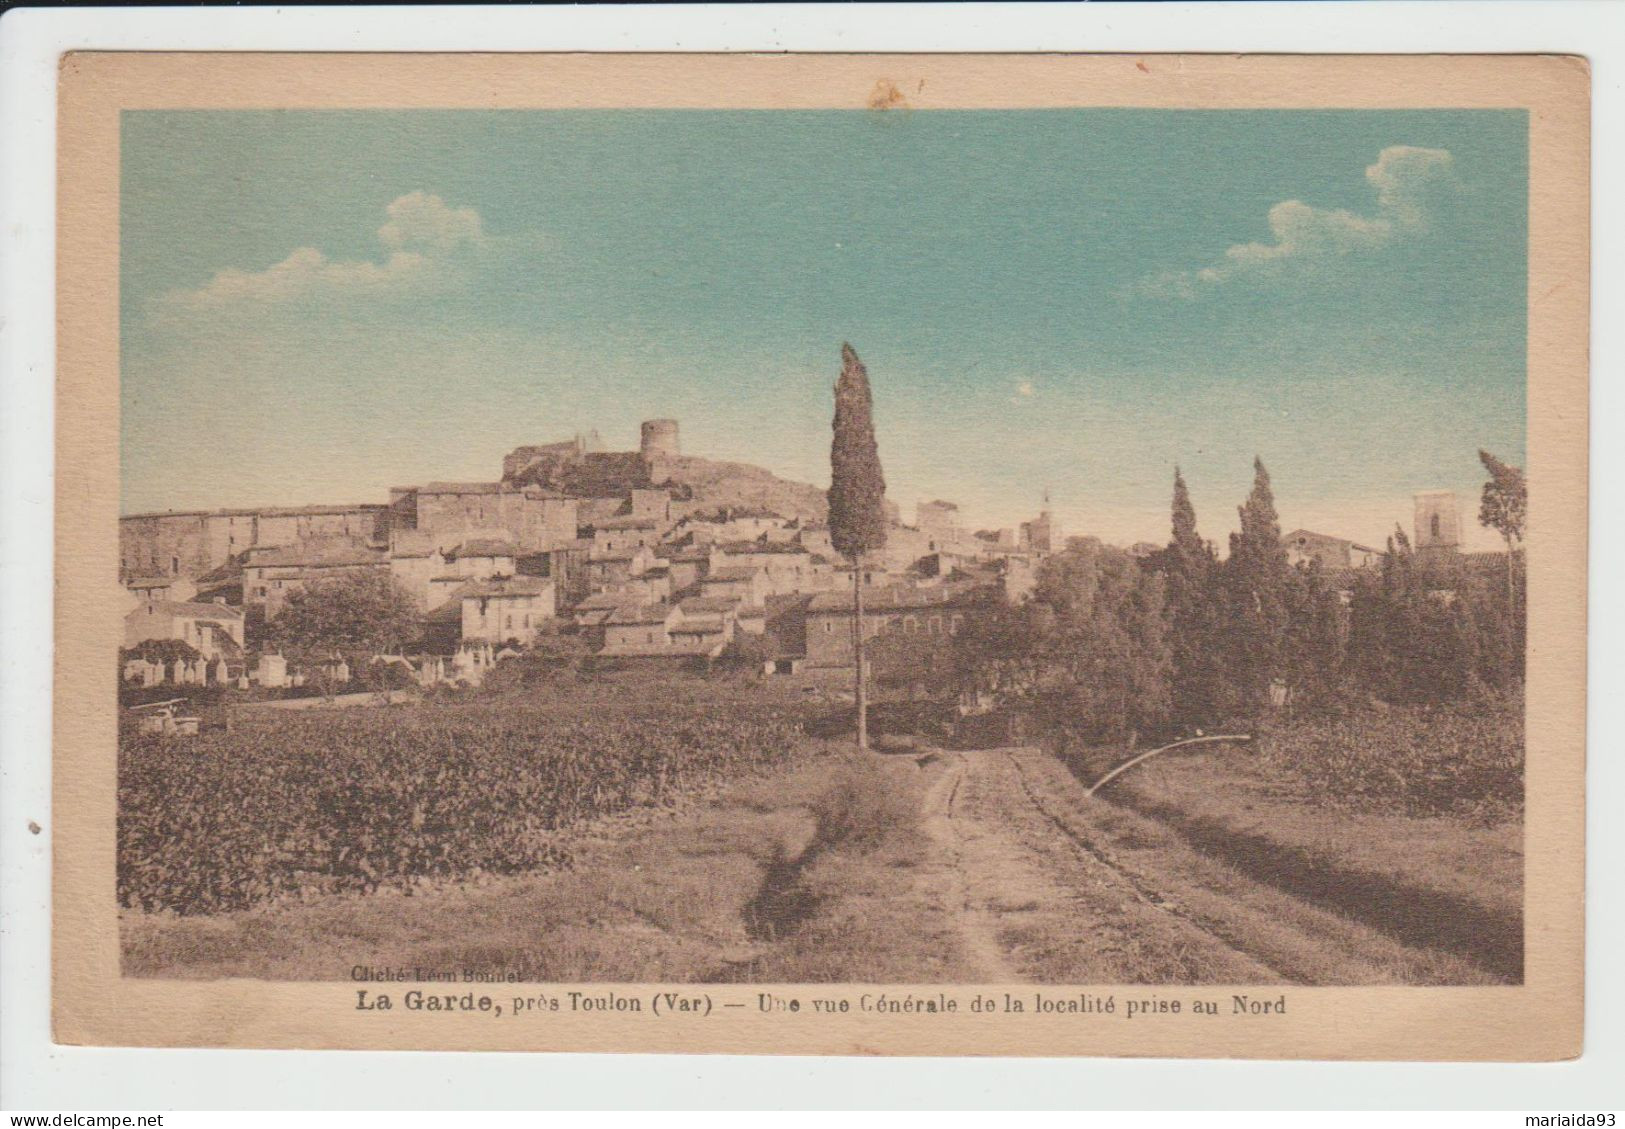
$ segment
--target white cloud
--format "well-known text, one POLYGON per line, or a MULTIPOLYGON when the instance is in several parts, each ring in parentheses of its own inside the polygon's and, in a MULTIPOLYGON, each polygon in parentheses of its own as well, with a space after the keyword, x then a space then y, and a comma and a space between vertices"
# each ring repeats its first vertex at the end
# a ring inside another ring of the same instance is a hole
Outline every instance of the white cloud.
POLYGON ((1272 205, 1267 217, 1272 241, 1237 244, 1227 248, 1222 262, 1194 270, 1165 273, 1140 283, 1138 292, 1159 297, 1195 298, 1208 288, 1247 276, 1278 272, 1290 266, 1308 266, 1380 250, 1402 239, 1421 236, 1430 229, 1439 189, 1452 176, 1453 158, 1447 150, 1393 145, 1381 151, 1376 162, 1365 170, 1365 178, 1376 193, 1376 214, 1366 216, 1343 209, 1319 209, 1294 198, 1272 205))
POLYGON ((379 239, 387 246, 399 249, 419 248, 432 253, 446 252, 465 242, 477 242, 483 238, 481 217, 473 208, 449 208, 439 195, 427 194, 419 190, 397 198, 385 208, 389 219, 378 231, 379 239))
POLYGON ((160 317, 280 306, 299 301, 326 301, 380 298, 429 289, 450 282, 455 275, 449 259, 459 250, 484 242, 481 219, 473 208, 451 208, 438 196, 415 190, 392 201, 385 209, 387 220, 376 232, 388 255, 382 260, 331 260, 315 247, 298 247, 279 263, 258 272, 224 267, 202 288, 168 291, 157 302, 160 317))

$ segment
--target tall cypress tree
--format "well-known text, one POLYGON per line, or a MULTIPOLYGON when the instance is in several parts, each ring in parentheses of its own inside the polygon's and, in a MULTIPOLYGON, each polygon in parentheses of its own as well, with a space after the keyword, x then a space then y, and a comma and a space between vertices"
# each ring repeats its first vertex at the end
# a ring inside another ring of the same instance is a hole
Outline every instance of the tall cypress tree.
POLYGON ((1207 547, 1197 532, 1197 518, 1181 469, 1176 465, 1174 478, 1172 504, 1172 539, 1169 546, 1187 563, 1198 563, 1209 554, 1207 547))
POLYGON ((1217 722, 1220 709, 1220 655, 1215 651, 1221 641, 1217 632, 1218 598, 1215 583, 1216 561, 1210 546, 1198 535, 1196 514, 1181 472, 1176 466, 1171 509, 1172 536, 1167 550, 1161 556, 1166 579, 1172 672, 1172 713, 1177 720, 1192 727, 1217 722))
POLYGON ((1248 713, 1261 708, 1268 702, 1271 682, 1284 675, 1282 656, 1289 615, 1286 590, 1292 576, 1283 545, 1269 475, 1260 458, 1255 458, 1254 484, 1244 504, 1239 508, 1240 531, 1230 537, 1230 554, 1225 566, 1229 603, 1227 647, 1238 706, 1248 713))
POLYGON ((867 674, 864 656, 862 558, 884 546, 887 532, 884 504, 885 484, 874 433, 871 392, 866 368, 850 345, 842 343, 843 368, 834 390, 835 401, 831 455, 831 483, 828 494, 831 545, 851 563, 853 575, 853 636, 857 741, 859 749, 867 749, 867 674))
POLYGON ((1344 653, 1341 600, 1329 585, 1317 559, 1289 570, 1285 594, 1289 616, 1281 664, 1295 704, 1323 706, 1334 698, 1342 682, 1344 653))

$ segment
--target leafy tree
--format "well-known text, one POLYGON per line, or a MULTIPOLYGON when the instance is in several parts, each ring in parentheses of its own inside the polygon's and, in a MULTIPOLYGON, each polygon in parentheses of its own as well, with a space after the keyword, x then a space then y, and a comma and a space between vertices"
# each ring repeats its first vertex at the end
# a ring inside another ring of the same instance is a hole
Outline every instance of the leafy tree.
POLYGON ((883 631, 867 643, 875 683, 882 688, 907 691, 923 687, 929 695, 936 696, 957 689, 957 665, 943 635, 920 630, 910 632, 893 628, 883 631))
POLYGON ((871 394, 867 370, 850 344, 842 344, 843 369, 834 389, 833 438, 831 452, 831 483, 828 493, 829 521, 832 547, 852 564, 854 597, 853 636, 858 748, 867 749, 867 682, 864 651, 862 589, 862 559, 884 546, 887 532, 884 503, 885 485, 873 427, 871 394))
POLYGON ((1464 696, 1481 675, 1480 631, 1474 609, 1475 591, 1465 570, 1422 561, 1401 528, 1390 537, 1378 579, 1363 583, 1352 601, 1349 658, 1364 688, 1386 701, 1405 704, 1438 703, 1464 696))
POLYGON ((317 664, 324 680, 323 691, 330 695, 333 687, 326 679, 326 662, 335 655, 345 658, 352 669, 370 670, 372 654, 398 652, 421 635, 420 618, 411 598, 387 573, 368 571, 347 574, 314 582, 291 593, 279 614, 268 624, 269 639, 302 661, 317 664))
POLYGON ((1479 521, 1484 527, 1496 530, 1502 536, 1510 555, 1513 545, 1523 541, 1527 517, 1527 482, 1522 468, 1505 463, 1486 450, 1479 449, 1479 457, 1490 477, 1485 483, 1482 491, 1479 521))
POLYGON ((198 661, 203 657, 201 652, 183 640, 170 638, 145 640, 131 648, 120 650, 120 664, 130 659, 139 659, 149 662, 172 664, 177 660, 187 663, 198 661))
POLYGON ((1230 537, 1230 553, 1224 569, 1228 601, 1226 627, 1228 659, 1237 707, 1248 714, 1260 710, 1267 701, 1271 682, 1285 674, 1282 656, 1290 616, 1286 593, 1292 576, 1283 545, 1268 472, 1261 460, 1256 457, 1254 486, 1239 511, 1240 531, 1230 537))
POLYGON ((715 665, 725 670, 743 670, 760 674, 765 664, 779 656, 777 642, 771 635, 750 633, 741 630, 736 633, 717 660, 715 665))
POLYGON ((1501 534, 1506 550, 1506 636, 1510 668, 1519 669, 1517 658, 1522 652, 1521 610, 1519 606, 1516 576, 1516 547, 1523 542, 1527 518, 1527 482, 1522 468, 1505 463, 1486 450, 1479 449, 1479 458, 1489 476, 1482 489, 1479 519, 1481 525, 1501 534))
POLYGON ((1036 699, 1043 673, 1043 642, 1054 633, 1054 610, 1046 603, 1032 599, 1017 605, 998 599, 990 600, 968 615, 960 632, 955 636, 952 651, 957 681, 961 686, 990 693, 1007 705, 1029 705, 1036 699))
POLYGON ((1162 575, 1143 569, 1131 555, 1084 537, 1043 562, 1034 593, 1020 606, 993 605, 970 619, 954 643, 961 669, 1004 705, 1022 705, 1053 730, 1075 740, 1136 742, 1141 734, 1163 728, 1169 715, 1171 661, 1162 575))

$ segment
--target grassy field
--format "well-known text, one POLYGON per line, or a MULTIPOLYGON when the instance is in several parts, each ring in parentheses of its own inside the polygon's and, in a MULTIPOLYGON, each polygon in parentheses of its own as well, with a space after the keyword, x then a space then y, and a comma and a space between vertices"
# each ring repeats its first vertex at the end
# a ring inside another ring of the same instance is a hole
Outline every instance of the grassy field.
MULTIPOLYGON (((1458 955, 1497 980, 1518 982, 1523 974, 1523 854, 1521 720, 1510 703, 1489 711, 1396 710, 1283 724, 1252 745, 1200 747, 1147 761, 1104 789, 1099 797, 1177 834, 1184 843, 1247 877, 1415 947, 1458 955)), ((1097 779, 1102 757, 1072 761, 1081 780, 1097 779)))
POLYGON ((577 837, 572 868, 408 895, 399 891, 331 895, 306 904, 286 903, 203 917, 126 912, 121 923, 125 969, 128 975, 169 978, 347 979, 357 963, 538 981, 835 982, 866 979, 955 981, 968 975, 942 873, 919 826, 920 798, 938 770, 909 758, 823 753, 722 791, 711 802, 679 811, 644 810, 606 818, 577 837))

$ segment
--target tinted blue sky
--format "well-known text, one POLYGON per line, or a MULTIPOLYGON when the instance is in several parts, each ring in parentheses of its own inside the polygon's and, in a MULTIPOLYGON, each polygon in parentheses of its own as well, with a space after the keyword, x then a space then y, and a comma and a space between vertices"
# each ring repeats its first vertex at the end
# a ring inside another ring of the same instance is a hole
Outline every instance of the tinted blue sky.
POLYGON ((1190 111, 1090 110, 898 112, 580 111, 126 112, 122 137, 124 500, 125 510, 381 499, 389 484, 496 477, 505 450, 596 427, 611 447, 632 447, 640 418, 677 416, 687 452, 755 462, 809 482, 827 483, 828 423, 841 341, 850 339, 870 367, 889 493, 909 513, 920 498, 955 498, 977 525, 1007 525, 1030 514, 1047 484, 1065 529, 1124 540, 1165 538, 1171 469, 1184 465, 1206 535, 1222 540, 1260 453, 1274 474, 1283 521, 1372 540, 1407 515, 1412 490, 1451 486, 1476 511, 1477 446, 1523 461, 1526 121, 1522 112, 1190 111))

